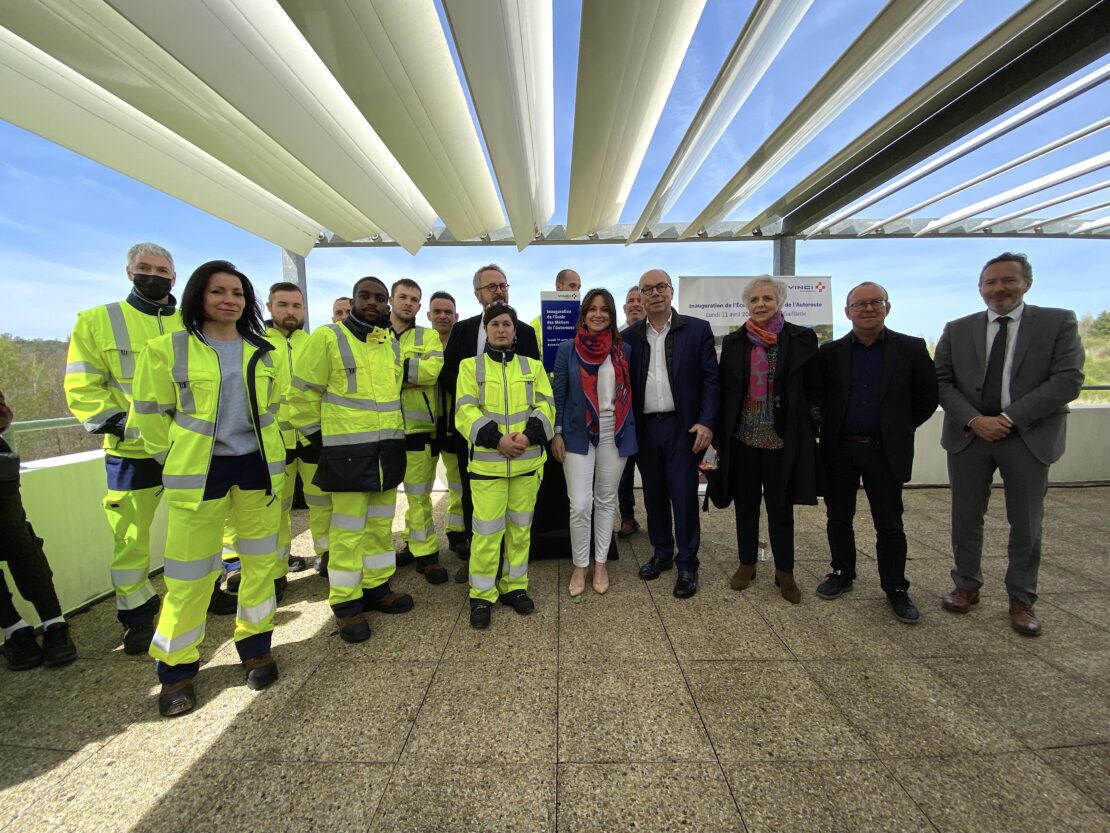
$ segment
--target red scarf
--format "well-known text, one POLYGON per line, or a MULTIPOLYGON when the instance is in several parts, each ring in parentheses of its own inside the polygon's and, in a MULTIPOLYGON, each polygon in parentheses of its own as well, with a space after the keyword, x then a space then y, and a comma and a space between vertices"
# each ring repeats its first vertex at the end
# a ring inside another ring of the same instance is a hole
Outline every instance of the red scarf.
POLYGON ((598 372, 606 357, 610 357, 615 379, 614 408, 614 437, 619 435, 631 411, 632 402, 629 381, 630 374, 627 360, 620 344, 614 344, 611 330, 607 329, 597 333, 591 332, 583 325, 578 331, 575 338, 575 350, 579 360, 580 381, 587 401, 586 410, 586 425, 591 438, 597 438, 599 433, 598 372))

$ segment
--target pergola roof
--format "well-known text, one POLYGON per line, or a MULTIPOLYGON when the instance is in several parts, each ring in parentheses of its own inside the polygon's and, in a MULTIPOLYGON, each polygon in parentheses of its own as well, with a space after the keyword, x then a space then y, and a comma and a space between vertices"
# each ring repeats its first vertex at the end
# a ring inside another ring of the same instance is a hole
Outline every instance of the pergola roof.
POLYGON ((634 224, 617 225, 697 28, 706 0, 583 0, 566 225, 549 225, 555 209, 553 9, 549 0, 440 0, 446 27, 434 0, 39 0, 0 4, 0 116, 302 255, 316 245, 399 245, 414 253, 425 244, 614 242, 752 239, 793 235, 844 237, 970 235, 1110 237, 1110 217, 1081 218, 1108 205, 1110 180, 1018 209, 1019 201, 1110 165, 1110 154, 1098 153, 933 218, 915 216, 925 207, 1105 129, 1110 117, 1061 135, 1045 117, 1061 104, 1084 95, 1104 98, 1110 67, 1097 67, 1050 96, 1037 96, 1110 53, 1110 0, 1031 0, 949 64, 748 220, 729 221, 729 214, 780 170, 789 174, 795 156, 959 4, 959 0, 890 0, 690 223, 659 222, 694 178, 811 7, 813 0, 757 0, 668 165, 634 224), (1019 127, 1043 118, 1046 142, 884 218, 863 218, 861 211, 1019 127), (1056 205, 1063 207, 1040 218, 1034 212, 1056 205))

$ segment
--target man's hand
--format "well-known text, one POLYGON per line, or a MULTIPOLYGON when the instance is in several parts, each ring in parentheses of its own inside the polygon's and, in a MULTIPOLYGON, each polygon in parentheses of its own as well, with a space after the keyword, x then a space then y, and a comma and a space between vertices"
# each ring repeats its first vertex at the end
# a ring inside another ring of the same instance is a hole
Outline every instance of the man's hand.
POLYGON ((969 425, 971 432, 985 441, 990 442, 998 441, 1008 436, 1012 429, 1012 424, 1004 416, 978 416, 971 421, 969 425))
POLYGON ((527 450, 531 443, 527 436, 522 432, 512 432, 509 436, 520 455, 527 450))
POLYGON ((556 434, 553 438, 551 444, 551 452, 553 457, 561 464, 564 462, 565 456, 565 444, 561 434, 556 434))
POLYGON ((692 449, 695 454, 699 454, 705 451, 709 446, 713 438, 713 431, 705 426, 700 424, 694 424, 688 432, 696 435, 692 449))
POLYGON ((519 449, 517 444, 514 440, 512 435, 503 435, 498 443, 497 449, 502 456, 511 459, 518 457, 522 453, 522 449, 519 449))

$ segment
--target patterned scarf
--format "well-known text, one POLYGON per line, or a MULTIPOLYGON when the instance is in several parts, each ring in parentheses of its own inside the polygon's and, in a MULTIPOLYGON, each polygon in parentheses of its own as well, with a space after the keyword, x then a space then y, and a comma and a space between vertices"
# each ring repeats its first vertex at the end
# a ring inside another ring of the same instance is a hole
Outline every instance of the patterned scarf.
POLYGON ((586 411, 586 425, 591 438, 597 440, 599 432, 598 372, 606 357, 611 359, 615 382, 614 405, 614 436, 618 436, 631 410, 630 374, 627 360, 621 345, 613 343, 612 333, 609 329, 596 333, 591 332, 583 325, 578 331, 575 338, 575 350, 579 360, 580 381, 587 400, 586 411))
POLYGON ((780 310, 767 323, 766 327, 761 326, 749 318, 745 323, 747 337, 753 346, 751 354, 748 399, 751 404, 764 403, 761 407, 762 413, 770 413, 769 405, 773 371, 768 355, 768 348, 776 348, 779 334, 785 325, 784 317, 780 310))

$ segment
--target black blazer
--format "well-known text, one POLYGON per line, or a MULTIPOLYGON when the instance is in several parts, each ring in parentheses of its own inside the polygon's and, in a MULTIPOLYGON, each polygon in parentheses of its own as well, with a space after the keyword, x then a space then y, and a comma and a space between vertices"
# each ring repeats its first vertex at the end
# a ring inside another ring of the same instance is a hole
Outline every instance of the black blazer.
MULTIPOLYGON (((699 424, 716 431, 719 402, 718 365, 712 332, 709 324, 705 320, 679 314, 672 310, 671 328, 665 340, 666 366, 677 417, 684 433, 695 424, 699 424)), ((646 330, 649 322, 645 319, 628 327, 622 336, 630 348, 630 372, 633 390, 634 415, 638 433, 642 432, 645 388, 650 361, 650 348, 647 341, 646 330)))
MULTIPOLYGON (((438 382, 438 393, 440 401, 439 417, 437 421, 437 437, 446 437, 454 434, 454 415, 457 381, 461 360, 477 356, 477 341, 484 312, 457 323, 453 328, 444 352, 444 361, 438 382)), ((537 342, 536 334, 530 325, 522 321, 518 321, 513 349, 519 354, 539 361, 541 357, 537 342)))
MULTIPOLYGON (((915 430, 935 412, 938 404, 938 384, 935 369, 924 340, 886 329, 880 397, 880 425, 882 448, 894 474, 903 483, 909 481, 912 471, 915 430)), ((842 426, 847 413, 851 375, 852 334, 848 335, 820 347, 820 363, 825 392, 822 420, 821 443, 826 465, 838 445, 842 426)))
MULTIPOLYGON (((773 411, 776 431, 783 440, 783 465, 788 474, 787 497, 791 504, 817 504, 816 439, 819 429, 822 388, 816 334, 812 329, 787 322, 778 337, 779 355, 774 383, 773 411)), ((744 327, 724 337, 721 358, 721 409, 718 466, 719 482, 726 493, 724 503, 715 499, 717 506, 727 506, 731 493, 731 438, 738 427, 743 402, 748 393, 752 346, 744 327)))

